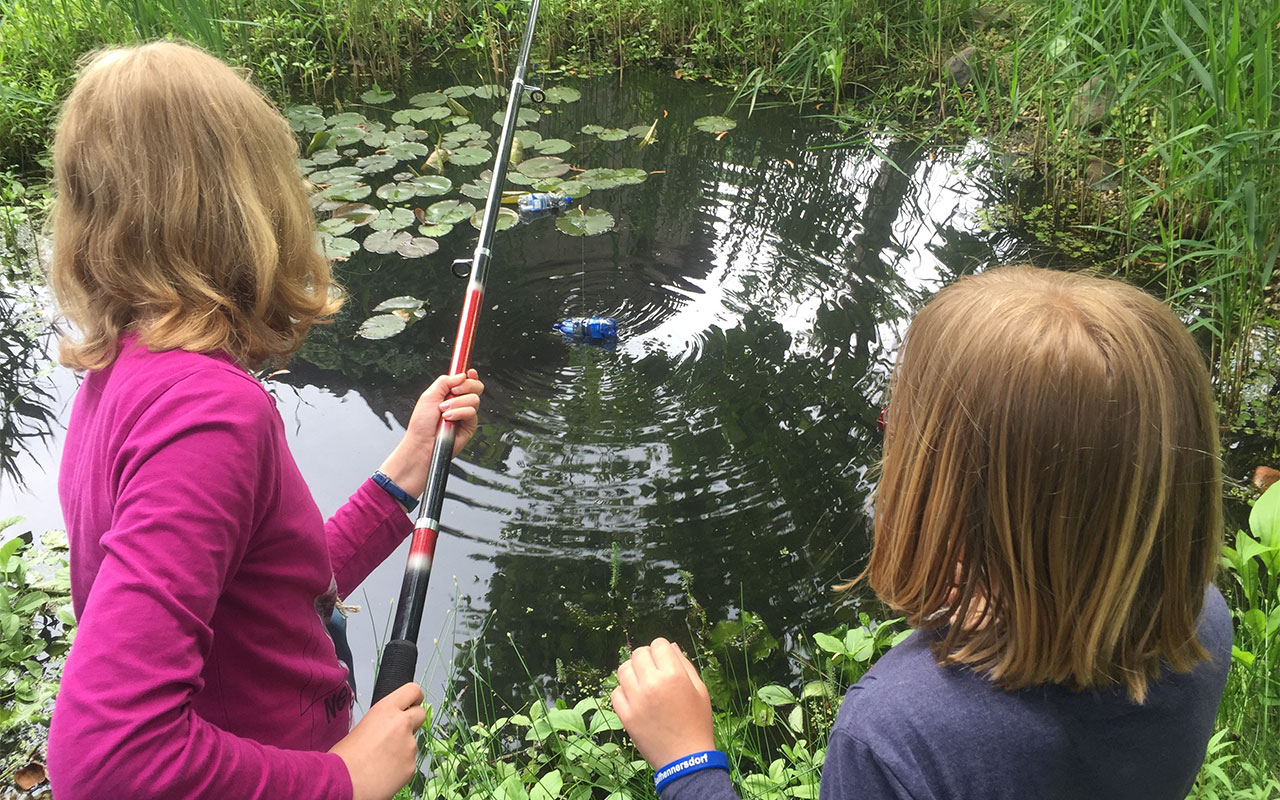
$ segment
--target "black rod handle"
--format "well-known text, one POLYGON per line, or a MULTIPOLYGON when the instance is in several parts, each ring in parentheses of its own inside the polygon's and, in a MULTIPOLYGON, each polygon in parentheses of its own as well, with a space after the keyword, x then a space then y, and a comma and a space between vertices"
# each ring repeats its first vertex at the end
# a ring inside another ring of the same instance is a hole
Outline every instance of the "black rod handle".
POLYGON ((386 644, 382 657, 373 691, 372 699, 375 704, 402 686, 413 682, 416 669, 417 655, 416 643, 402 639, 393 639, 386 644))

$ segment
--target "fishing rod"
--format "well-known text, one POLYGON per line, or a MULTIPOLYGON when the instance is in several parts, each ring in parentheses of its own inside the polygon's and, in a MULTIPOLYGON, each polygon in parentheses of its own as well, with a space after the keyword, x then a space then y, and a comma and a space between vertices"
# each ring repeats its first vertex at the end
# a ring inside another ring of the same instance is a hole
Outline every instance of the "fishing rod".
MULTIPOLYGON (((440 525, 439 521, 455 442, 455 424, 442 418, 437 428, 426 487, 420 500, 421 513, 415 524, 408 560, 389 641, 384 648, 373 692, 374 703, 414 679, 417 665, 417 642, 440 525)), ((449 374, 465 373, 468 369, 491 256, 491 245, 496 226, 520 104, 525 90, 536 104, 546 98, 541 88, 524 85, 526 72, 540 0, 532 0, 509 96, 476 247, 471 258, 454 260, 451 270, 460 277, 470 276, 461 313, 449 374)))

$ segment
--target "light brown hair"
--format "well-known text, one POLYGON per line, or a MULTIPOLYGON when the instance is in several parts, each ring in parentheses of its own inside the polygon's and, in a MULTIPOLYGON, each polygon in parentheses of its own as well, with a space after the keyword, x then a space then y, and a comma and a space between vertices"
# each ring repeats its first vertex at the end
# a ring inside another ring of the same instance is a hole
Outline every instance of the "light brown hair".
POLYGON ((61 309, 78 328, 83 340, 62 339, 60 361, 78 369, 99 369, 114 360, 119 333, 132 328, 152 350, 226 351, 249 367, 296 350, 311 324, 334 314, 340 303, 331 297, 332 277, 329 264, 316 250, 314 218, 296 161, 298 145, 284 118, 265 96, 227 65, 193 47, 169 41, 97 52, 85 64, 61 112, 54 141, 55 199, 50 221, 53 233, 52 283, 61 309))
POLYGON ((1012 266, 965 278, 938 293, 912 321, 901 349, 887 412, 883 472, 877 497, 874 547, 866 575, 879 596, 917 627, 940 629, 934 652, 941 663, 968 665, 1008 690, 1050 682, 1078 689, 1122 685, 1137 703, 1165 667, 1182 672, 1209 656, 1196 637, 1197 618, 1221 548, 1221 472, 1215 403, 1203 356, 1175 314, 1157 300, 1116 280, 1012 266))

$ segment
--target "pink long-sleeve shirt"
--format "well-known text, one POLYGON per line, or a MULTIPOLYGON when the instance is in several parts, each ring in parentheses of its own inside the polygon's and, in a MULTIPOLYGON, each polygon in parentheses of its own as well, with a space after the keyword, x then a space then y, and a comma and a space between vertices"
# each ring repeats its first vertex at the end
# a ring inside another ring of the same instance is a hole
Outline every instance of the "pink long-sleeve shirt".
POLYGON ((347 595, 413 527, 400 505, 370 480, 326 524, 287 448, 284 427, 270 394, 228 356, 149 351, 128 334, 113 365, 87 375, 76 396, 58 486, 71 547, 72 598, 79 625, 55 707, 47 755, 54 793, 57 798, 200 798, 348 800, 354 791, 342 759, 326 752, 349 731, 352 696, 323 622, 337 595, 347 595))

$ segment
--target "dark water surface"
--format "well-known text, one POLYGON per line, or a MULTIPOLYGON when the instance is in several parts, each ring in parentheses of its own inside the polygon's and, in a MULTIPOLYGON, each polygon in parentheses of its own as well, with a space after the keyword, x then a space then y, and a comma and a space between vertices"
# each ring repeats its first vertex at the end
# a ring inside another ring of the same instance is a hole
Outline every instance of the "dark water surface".
MULTIPOLYGON (((473 361, 487 384, 480 433, 454 466, 421 641, 429 691, 444 684, 441 662, 486 626, 481 648, 489 679, 502 694, 561 673, 573 676, 616 666, 619 648, 663 633, 687 639, 692 597, 712 623, 748 610, 760 615, 777 638, 828 629, 851 618, 866 598, 829 589, 859 573, 869 544, 868 496, 879 446, 876 418, 897 339, 918 303, 960 274, 1028 255, 1015 239, 980 230, 976 213, 1001 197, 979 143, 940 151, 880 137, 872 147, 827 147, 841 141, 833 125, 790 108, 729 112, 739 125, 719 140, 692 127, 695 118, 724 112, 728 94, 718 88, 629 72, 625 80, 574 80, 584 97, 532 126, 576 144, 563 158, 578 166, 641 167, 653 173, 643 184, 592 192, 582 203, 612 212, 618 224, 609 234, 579 238, 561 234, 547 217, 499 233, 473 361), (622 334, 614 350, 569 344, 550 326, 570 315, 616 316, 622 334), (658 142, 643 149, 576 133, 583 124, 629 127, 659 119, 658 142)), ((475 231, 464 222, 425 260, 358 253, 338 268, 351 300, 337 324, 316 331, 288 373, 271 380, 299 462, 324 512, 335 509, 396 443, 419 391, 448 365, 464 283, 449 274, 450 260, 470 254, 475 231), (400 294, 429 300, 428 317, 393 339, 369 342, 351 335, 375 304, 400 294)), ((363 700, 367 700, 375 651, 399 588, 403 551, 377 570, 350 601, 365 606, 350 622, 363 700)), ((29 471, 29 490, 0 486, 0 509, 25 515, 33 529, 59 525, 53 486, 59 443, 29 471)), ((72 375, 53 376, 64 404, 75 387, 72 375)))

